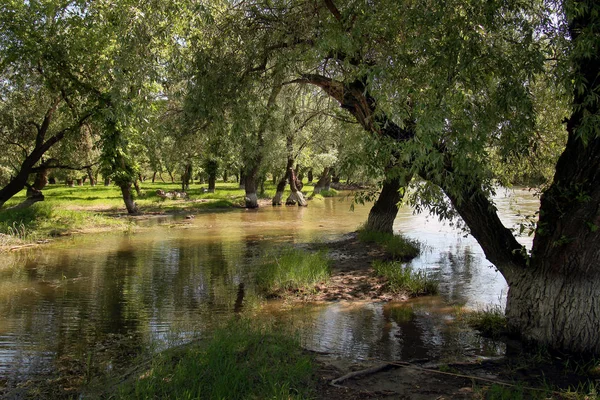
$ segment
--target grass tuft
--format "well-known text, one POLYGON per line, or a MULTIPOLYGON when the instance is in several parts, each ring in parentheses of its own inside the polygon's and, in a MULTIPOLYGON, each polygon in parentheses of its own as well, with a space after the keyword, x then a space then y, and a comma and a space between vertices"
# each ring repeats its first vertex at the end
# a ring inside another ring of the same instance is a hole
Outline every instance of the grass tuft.
POLYGON ((272 255, 266 255, 256 275, 256 282, 258 290, 269 296, 278 296, 286 292, 294 292, 298 291, 309 292, 314 291, 316 285, 321 282, 328 280, 331 274, 330 269, 330 263, 325 253, 321 251, 315 253, 297 249, 287 248, 274 258, 272 255))
POLYGON ((328 190, 322 190, 319 194, 323 197, 334 197, 339 193, 334 189, 330 189, 328 190))
POLYGON ((468 313, 465 317, 468 324, 472 327, 480 332, 484 336, 497 339, 507 334, 507 324, 504 312, 498 304, 493 306, 489 306, 484 310, 468 313))
POLYGON ((303 399, 313 397, 314 389, 312 378, 314 368, 312 360, 302 349, 297 336, 269 326, 258 326, 244 319, 231 321, 221 329, 217 329, 209 340, 203 343, 165 352, 154 360, 150 369, 143 374, 134 382, 121 387, 117 398, 227 399, 303 399))
POLYGON ((415 271, 410 267, 398 262, 388 262, 377 260, 372 265, 377 275, 383 277, 387 280, 387 284, 389 292, 398 293, 405 292, 410 296, 415 296, 432 295, 438 293, 438 283, 434 280, 424 271, 415 271))
POLYGON ((384 247, 386 251, 396 259, 403 261, 408 261, 416 257, 420 252, 420 244, 413 240, 408 239, 401 235, 396 235, 389 233, 359 229, 358 234, 359 240, 366 243, 376 243, 384 247))

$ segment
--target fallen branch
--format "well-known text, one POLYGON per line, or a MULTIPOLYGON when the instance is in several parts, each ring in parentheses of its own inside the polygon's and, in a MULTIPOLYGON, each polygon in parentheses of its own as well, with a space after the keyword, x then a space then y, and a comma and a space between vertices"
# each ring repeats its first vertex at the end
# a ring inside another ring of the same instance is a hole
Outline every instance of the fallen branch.
MULTIPOLYGON (((519 385, 493 379, 480 377, 476 376, 449 372, 425 368, 406 362, 394 362, 390 361, 379 365, 365 369, 349 373, 339 378, 335 379, 330 382, 330 385, 338 388, 349 389, 346 386, 340 385, 340 383, 355 377, 374 374, 392 367, 400 367, 409 368, 423 372, 438 374, 460 378, 484 382, 522 390, 534 391, 547 393, 548 389, 537 388, 519 385)), ((562 393, 555 391, 551 391, 552 394, 559 395, 562 393)))

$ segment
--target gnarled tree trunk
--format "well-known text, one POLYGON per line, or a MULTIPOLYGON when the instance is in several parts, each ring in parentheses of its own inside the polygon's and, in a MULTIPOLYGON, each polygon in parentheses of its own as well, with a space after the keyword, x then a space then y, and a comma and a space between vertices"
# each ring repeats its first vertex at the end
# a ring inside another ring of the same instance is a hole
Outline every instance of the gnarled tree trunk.
POLYGON ((393 233, 393 224, 398 212, 398 203, 401 201, 402 197, 400 190, 402 186, 400 178, 395 177, 384 181, 382 189, 378 198, 370 210, 368 218, 364 228, 365 230, 389 233, 393 233))
POLYGON ((325 167, 319 178, 319 179, 316 184, 313 192, 314 194, 318 194, 323 190, 330 190, 331 179, 330 168, 331 167, 325 167))
POLYGON ((290 167, 288 170, 288 178, 289 178, 291 194, 286 201, 286 205, 290 205, 307 206, 307 203, 302 192, 299 189, 299 181, 296 176, 294 169, 290 167))
POLYGON ((121 191, 122 195, 128 214, 135 215, 139 213, 137 205, 134 201, 131 191, 131 183, 125 183, 120 186, 121 191))

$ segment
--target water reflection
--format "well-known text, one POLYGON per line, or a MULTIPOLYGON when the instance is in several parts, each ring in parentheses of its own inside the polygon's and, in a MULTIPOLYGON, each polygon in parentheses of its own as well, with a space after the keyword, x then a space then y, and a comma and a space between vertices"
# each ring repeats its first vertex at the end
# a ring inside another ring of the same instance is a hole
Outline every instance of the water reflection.
MULTIPOLYGON (((369 206, 358 206, 351 213, 348 202, 327 199, 311 203, 309 208, 284 207, 202 214, 184 225, 151 227, 133 234, 91 235, 77 237, 45 249, 0 255, 0 381, 10 386, 32 377, 44 378, 67 374, 83 376, 122 367, 143 350, 163 348, 206 333, 215 322, 241 311, 252 292, 253 259, 274 243, 325 240, 352 231, 366 219, 369 206)), ((474 240, 426 215, 413 215, 411 209, 402 209, 394 228, 424 243, 427 249, 411 264, 436 274, 442 282, 440 297, 416 300, 406 304, 354 304, 336 303, 326 306, 297 307, 292 310, 269 309, 265 311, 300 328, 306 347, 362 359, 374 357, 385 359, 449 358, 466 355, 492 355, 501 353, 503 349, 480 338, 452 318, 452 305, 475 306, 500 302, 506 286, 502 276, 493 269, 474 240)), ((501 199, 499 206, 505 218, 516 220, 510 200, 501 199)), ((520 194, 526 207, 536 207, 529 194, 520 194)))

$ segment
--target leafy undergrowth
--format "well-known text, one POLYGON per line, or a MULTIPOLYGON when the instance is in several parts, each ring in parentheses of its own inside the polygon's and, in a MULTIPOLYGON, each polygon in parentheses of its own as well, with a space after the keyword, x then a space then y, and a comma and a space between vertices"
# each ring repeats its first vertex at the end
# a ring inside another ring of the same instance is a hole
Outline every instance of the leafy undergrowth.
POLYGON ((269 297, 281 296, 288 292, 312 292, 318 284, 327 281, 331 275, 330 262, 324 251, 314 252, 310 252, 298 249, 288 248, 283 250, 280 254, 274 255, 267 254, 263 258, 256 275, 256 282, 258 290, 269 297))
POLYGON ((323 197, 334 197, 339 193, 334 189, 330 189, 328 190, 322 190, 319 194, 323 197))
POLYGON ((215 331, 210 339, 204 342, 164 352, 153 360, 150 369, 119 389, 116 398, 127 399, 133 398, 148 399, 153 398, 186 399, 305 399, 314 397, 313 371, 314 367, 312 359, 302 350, 297 336, 280 328, 250 322, 248 319, 232 320, 224 327, 215 331))
POLYGON ((390 292, 395 293, 405 292, 412 297, 417 296, 432 295, 438 293, 438 282, 424 271, 415 271, 409 266, 407 266, 400 262, 389 262, 377 260, 373 262, 372 266, 376 274, 386 279, 387 288, 390 292))
POLYGON ((389 233, 359 229, 358 232, 358 237, 360 241, 367 243, 375 243, 381 245, 395 260, 408 261, 419 255, 420 251, 420 246, 418 242, 406 238, 401 235, 396 235, 389 233))

